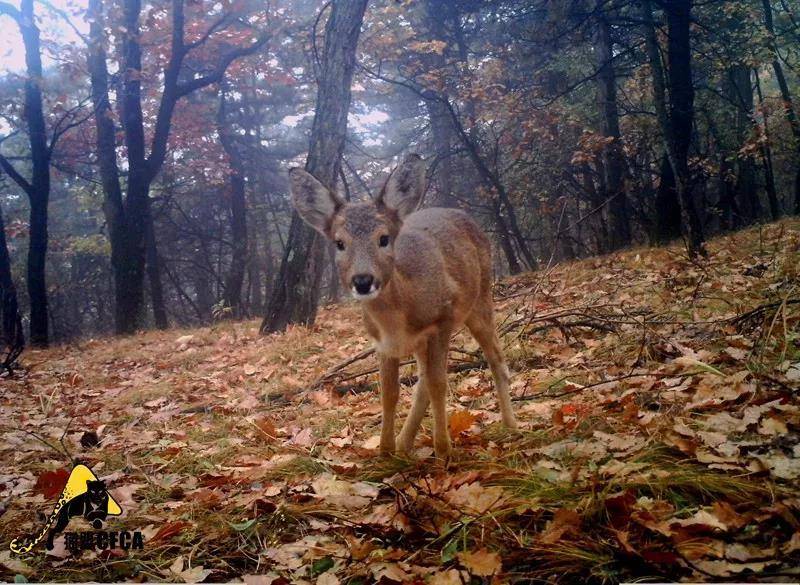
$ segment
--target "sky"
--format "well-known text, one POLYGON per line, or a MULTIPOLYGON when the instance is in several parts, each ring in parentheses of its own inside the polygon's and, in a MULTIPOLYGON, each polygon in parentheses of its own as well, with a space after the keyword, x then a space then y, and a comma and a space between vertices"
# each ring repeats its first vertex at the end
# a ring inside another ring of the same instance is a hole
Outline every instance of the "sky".
MULTIPOLYGON (((83 34, 88 34, 88 25, 84 18, 89 0, 41 0, 35 3, 35 9, 40 28, 42 40, 57 38, 62 42, 70 42, 78 44, 82 42, 78 35, 62 16, 48 8, 49 4, 69 15, 73 26, 83 34)), ((0 77, 9 72, 24 74, 25 66, 24 44, 16 24, 10 17, 0 15, 0 77)), ((385 112, 373 109, 365 113, 359 114, 351 112, 349 117, 350 127, 357 132, 368 132, 389 119, 385 112)), ((45 69, 56 63, 45 47, 47 43, 43 42, 42 60, 45 69)), ((309 114, 297 116, 289 116, 281 122, 289 127, 294 126, 309 114)), ((366 137, 364 142, 367 146, 380 144, 380 140, 375 137, 366 137)), ((9 0, 11 4, 19 8, 19 0, 9 0)), ((7 130, 0 125, 0 133, 7 130)))
MULTIPOLYGON (((71 16, 71 22, 83 33, 88 33, 88 25, 83 18, 87 5, 87 0, 47 0, 47 2, 36 2, 34 9, 36 13, 43 41, 48 39, 57 38, 63 41, 79 43, 80 39, 70 26, 62 18, 47 7, 48 3, 71 16)), ((22 73, 25 67, 24 48, 21 36, 16 24, 10 17, 3 15, 0 19, 0 75, 9 72, 22 73)), ((53 58, 43 49, 43 64, 45 68, 54 64, 53 58)), ((7 0, 13 5, 19 8, 19 0, 7 0)))

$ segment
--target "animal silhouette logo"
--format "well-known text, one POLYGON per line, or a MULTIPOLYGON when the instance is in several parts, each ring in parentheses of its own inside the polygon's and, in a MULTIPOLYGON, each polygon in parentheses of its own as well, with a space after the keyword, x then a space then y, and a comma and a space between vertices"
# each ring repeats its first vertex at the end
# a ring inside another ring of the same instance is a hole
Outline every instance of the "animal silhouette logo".
POLYGON ((96 529, 100 529, 108 516, 119 516, 122 512, 121 507, 107 491, 105 482, 99 479, 87 466, 80 464, 73 468, 56 504, 47 521, 38 533, 31 537, 14 539, 10 544, 11 551, 18 554, 28 553, 46 537, 46 548, 51 551, 54 546, 54 537, 65 529, 72 517, 82 516, 96 529))

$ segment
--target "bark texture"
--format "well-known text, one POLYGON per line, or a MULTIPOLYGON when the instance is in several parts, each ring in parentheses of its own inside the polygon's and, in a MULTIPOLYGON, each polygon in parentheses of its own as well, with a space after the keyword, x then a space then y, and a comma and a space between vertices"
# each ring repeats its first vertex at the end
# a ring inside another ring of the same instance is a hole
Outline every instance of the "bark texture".
POLYGON ((705 255, 703 230, 692 194, 691 176, 688 160, 694 121, 694 90, 692 74, 690 40, 691 0, 674 0, 664 4, 668 36, 667 58, 668 68, 665 76, 658 45, 650 0, 641 0, 647 53, 652 71, 654 100, 657 116, 665 144, 665 150, 674 178, 678 203, 680 208, 681 226, 686 239, 690 256, 705 255))
POLYGON ((230 170, 229 181, 229 203, 231 224, 232 246, 232 253, 231 264, 225 277, 223 300, 225 307, 229 309, 232 317, 237 318, 243 317, 242 298, 243 285, 248 263, 248 251, 247 212, 244 161, 230 124, 226 119, 226 101, 223 93, 218 120, 218 132, 224 149, 228 158, 230 170))
POLYGON ((616 78, 613 60, 613 44, 610 25, 606 17, 601 14, 597 34, 597 50, 599 62, 598 99, 602 116, 602 128, 604 136, 610 139, 603 151, 606 193, 611 221, 611 235, 609 246, 611 250, 616 250, 631 244, 631 233, 627 194, 625 190, 625 162, 623 154, 617 102, 616 78))
POLYGON ((791 128, 798 154, 798 161, 794 184, 794 198, 793 213, 796 215, 800 214, 800 125, 793 101, 783 69, 775 42, 775 30, 770 0, 762 0, 765 26, 770 37, 770 49, 773 55, 772 66, 784 105, 786 118, 791 128))
POLYGON ((0 372, 13 369, 16 360, 24 348, 25 343, 22 322, 18 307, 16 288, 12 278, 11 263, 5 235, 5 229, 2 211, 0 208, 0 323, 2 336, 0 348, 0 372))

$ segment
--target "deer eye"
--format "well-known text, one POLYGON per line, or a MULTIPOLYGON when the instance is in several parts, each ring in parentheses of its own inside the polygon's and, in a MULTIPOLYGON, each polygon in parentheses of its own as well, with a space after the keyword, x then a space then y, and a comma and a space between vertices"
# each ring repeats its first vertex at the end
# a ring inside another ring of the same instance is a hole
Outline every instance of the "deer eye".
POLYGON ((390 240, 388 235, 381 235, 379 241, 379 246, 382 247, 386 247, 390 244, 390 240))
POLYGON ((336 246, 339 251, 344 251, 345 249, 345 245, 343 241, 341 240, 336 240, 335 243, 336 246))

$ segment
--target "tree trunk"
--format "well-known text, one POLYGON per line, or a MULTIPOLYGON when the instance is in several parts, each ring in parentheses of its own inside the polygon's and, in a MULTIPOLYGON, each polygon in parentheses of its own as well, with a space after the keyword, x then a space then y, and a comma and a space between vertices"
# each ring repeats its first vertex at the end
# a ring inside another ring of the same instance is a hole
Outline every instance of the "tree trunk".
POLYGON ((694 120, 694 91, 692 75, 690 38, 691 0, 674 0, 664 4, 667 19, 668 35, 668 69, 666 78, 669 88, 669 104, 667 104, 667 89, 649 0, 642 0, 646 46, 652 72, 655 106, 664 139, 667 156, 674 175, 677 197, 680 208, 682 228, 686 237, 690 256, 705 255, 702 227, 691 192, 691 180, 688 159, 694 120))
POLYGON ((242 302, 242 289, 248 261, 248 245, 246 195, 243 165, 235 146, 229 137, 222 140, 230 160, 231 169, 230 180, 230 210, 231 214, 232 252, 231 264, 225 279, 223 299, 226 307, 230 308, 234 317, 239 318, 243 317, 242 302))
POLYGON ((244 161, 238 146, 230 123, 226 118, 227 99, 224 90, 220 98, 220 105, 217 118, 217 128, 223 148, 228 158, 230 170, 229 180, 230 214, 231 221, 232 251, 231 263, 225 278, 223 297, 224 306, 229 309, 233 318, 242 318, 244 314, 242 303, 242 293, 245 274, 247 270, 249 245, 248 243, 246 193, 244 161))
MULTIPOLYGON (((778 53, 778 48, 775 42, 775 26, 772 20, 772 6, 769 0, 762 0, 761 3, 764 8, 764 22, 770 37, 770 47, 773 56, 772 63, 772 68, 775 73, 775 78, 781 91, 781 97, 783 101, 783 106, 786 110, 786 120, 792 130, 792 136, 794 136, 795 148, 800 156, 800 121, 797 117, 792 100, 792 95, 786 80, 778 53)), ((794 179, 794 215, 800 215, 800 161, 798 161, 794 179)))
POLYGON ((770 208, 772 219, 776 221, 781 217, 782 213, 780 202, 778 198, 774 175, 774 171, 768 126, 769 123, 767 111, 763 106, 763 97, 758 72, 754 70, 754 76, 759 105, 764 117, 764 129, 765 139, 762 143, 760 149, 765 181, 765 188, 770 208))
POLYGON ((89 66, 96 133, 98 163, 104 192, 103 210, 107 221, 111 246, 111 259, 115 289, 115 333, 120 334, 132 334, 139 328, 142 319, 144 295, 146 215, 148 211, 149 182, 145 176, 144 137, 140 99, 140 85, 141 59, 138 29, 140 3, 136 0, 127 0, 124 7, 124 22, 128 32, 123 38, 124 75, 121 108, 129 168, 126 197, 123 201, 119 170, 116 159, 116 139, 113 118, 108 96, 109 78, 106 60, 102 0, 89 0, 90 27, 89 66))
POLYGON ((663 244, 681 236, 681 216, 674 174, 668 156, 664 154, 661 161, 660 170, 660 180, 655 199, 656 219, 656 241, 663 244))
POLYGON ((437 160, 435 182, 438 198, 434 205, 444 207, 454 207, 458 204, 453 193, 453 167, 451 151, 453 133, 449 115, 445 106, 439 101, 430 99, 425 102, 430 122, 433 147, 437 160))
MULTIPOLYGON (((735 145, 738 150, 746 144, 753 131, 753 91, 750 73, 750 68, 744 65, 735 65, 729 69, 729 83, 731 95, 736 106, 735 133, 735 145)), ((752 222, 760 219, 763 212, 759 195, 756 187, 754 162, 750 156, 743 157, 739 156, 738 161, 735 188, 737 200, 745 211, 748 220, 752 222)))
MULTIPOLYGON (((305 169, 329 188, 335 190, 345 143, 351 94, 351 84, 355 63, 356 51, 367 0, 353 0, 346 2, 335 2, 330 5, 331 12, 325 30, 325 44, 308 156, 305 169)), ((324 244, 312 229, 304 224, 297 214, 293 211, 286 251, 260 328, 263 333, 284 330, 289 323, 313 324, 316 315, 324 258, 324 244)))
POLYGON ((161 275, 161 260, 159 256, 152 210, 148 207, 148 213, 146 231, 146 268, 150 287, 149 289, 153 312, 154 322, 157 328, 161 330, 165 330, 169 327, 169 323, 165 303, 161 275))
POLYGON ((606 188, 606 196, 609 200, 608 207, 612 223, 610 246, 611 251, 628 246, 631 242, 631 232, 627 196, 624 183, 625 163, 621 142, 621 136, 617 103, 615 70, 613 64, 613 44, 610 25, 605 15, 600 15, 597 37, 597 51, 599 62, 598 99, 602 116, 602 126, 603 134, 612 140, 605 147, 603 151, 606 188))
MULTIPOLYGON (((430 123, 433 148, 437 158, 435 180, 438 199, 434 204, 445 207, 455 207, 457 202, 453 196, 453 183, 451 150, 453 141, 453 129, 448 110, 445 104, 439 99, 427 99, 425 103, 430 123)), ((447 17, 447 4, 430 0, 426 0, 424 7, 425 21, 429 28, 431 38, 435 40, 446 41, 446 34, 445 21, 447 17)), ((440 53, 435 51, 425 55, 426 63, 430 70, 443 72, 446 63, 444 50, 440 53)), ((441 92, 444 99, 449 99, 446 92, 441 92)))
POLYGON ((509 267, 509 270, 512 275, 519 274, 522 270, 512 243, 512 239, 510 234, 504 217, 503 217, 499 203, 496 199, 492 199, 492 209, 494 222, 497 230, 497 235, 502 249, 509 267))
POLYGON ((30 307, 30 340, 32 345, 46 347, 49 341, 48 304, 46 282, 46 259, 48 243, 48 209, 50 189, 50 163, 52 144, 48 143, 47 129, 43 111, 41 46, 39 30, 36 24, 33 0, 22 0, 19 10, 6 3, 0 4, 0 13, 6 14, 15 20, 22 36, 25 51, 26 71, 23 118, 27 123, 28 134, 31 153, 31 181, 22 177, 5 157, 0 156, 0 165, 6 172, 25 192, 29 200, 30 210, 29 222, 30 226, 26 276, 30 307))
POLYGON ((691 178, 688 163, 688 156, 694 121, 694 91, 691 61, 690 31, 692 0, 675 0, 666 4, 666 10, 668 30, 668 71, 670 106, 668 130, 671 135, 670 162, 675 173, 683 227, 687 238, 690 255, 705 254, 703 246, 704 237, 700 220, 691 189, 691 178))
POLYGON ((720 183, 718 208, 720 216, 720 225, 722 230, 729 230, 736 229, 739 225, 741 215, 736 198, 736 186, 735 182, 731 180, 730 175, 732 170, 729 162, 727 159, 728 153, 722 152, 720 156, 720 183))
POLYGON ((12 369, 17 358, 22 351, 25 343, 22 322, 18 307, 16 288, 12 278, 11 263, 7 245, 2 209, 0 209, 0 318, 2 329, 2 345, 0 349, 3 353, 0 362, 0 371, 4 369, 12 369))
POLYGON ((48 344, 48 331, 49 327, 48 310, 48 302, 46 284, 46 256, 48 241, 48 197, 45 192, 41 192, 31 199, 30 220, 30 235, 27 265, 27 279, 30 304, 30 339, 32 345, 45 348, 48 344))

